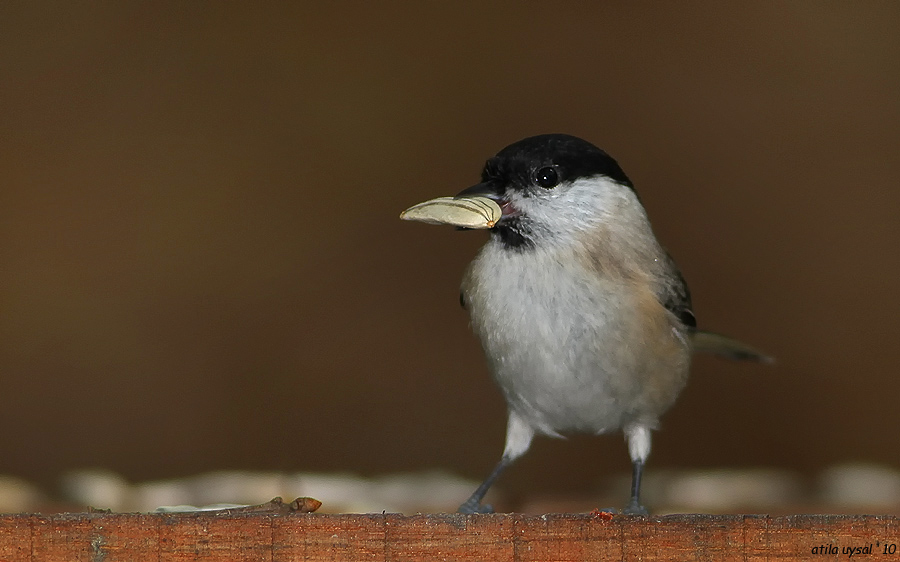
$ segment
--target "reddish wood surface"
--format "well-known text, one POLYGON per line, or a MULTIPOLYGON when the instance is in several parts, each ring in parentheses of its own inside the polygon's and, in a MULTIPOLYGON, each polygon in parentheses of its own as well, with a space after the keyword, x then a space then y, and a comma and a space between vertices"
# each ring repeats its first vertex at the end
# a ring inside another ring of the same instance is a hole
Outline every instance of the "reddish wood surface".
POLYGON ((241 511, 228 513, 134 514, 83 513, 50 515, 0 515, 0 561, 175 561, 198 560, 221 561, 401 561, 442 560, 537 561, 678 560, 851 559, 842 548, 872 546, 872 554, 857 553, 851 560, 900 560, 900 548, 893 554, 884 554, 885 545, 900 544, 898 518, 891 516, 740 516, 683 515, 645 518, 617 516, 607 520, 590 514, 533 516, 510 514, 466 516, 451 514, 409 516, 393 515, 324 515, 309 513, 258 513, 241 511), (813 554, 812 548, 824 545, 837 547, 837 553, 813 554))

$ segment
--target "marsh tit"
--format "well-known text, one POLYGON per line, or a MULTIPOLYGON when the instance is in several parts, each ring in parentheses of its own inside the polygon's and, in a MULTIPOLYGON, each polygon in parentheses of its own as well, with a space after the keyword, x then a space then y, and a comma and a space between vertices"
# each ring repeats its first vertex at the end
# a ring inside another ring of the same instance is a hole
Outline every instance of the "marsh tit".
POLYGON ((561 133, 530 137, 506 147, 484 164, 480 183, 451 198, 436 199, 408 209, 401 218, 490 230, 490 238, 466 271, 459 296, 487 358, 488 365, 509 406, 504 453, 493 471, 458 510, 463 513, 487 513, 493 510, 481 500, 501 473, 529 449, 535 434, 558 437, 571 432, 602 434, 622 429, 633 466, 630 501, 623 511, 628 514, 647 514, 640 502, 641 475, 651 448, 651 431, 657 428, 659 417, 673 404, 687 380, 692 352, 705 351, 737 359, 769 361, 768 357, 733 339, 697 330, 688 287, 673 260, 657 240, 631 181, 612 157, 585 140, 561 133))

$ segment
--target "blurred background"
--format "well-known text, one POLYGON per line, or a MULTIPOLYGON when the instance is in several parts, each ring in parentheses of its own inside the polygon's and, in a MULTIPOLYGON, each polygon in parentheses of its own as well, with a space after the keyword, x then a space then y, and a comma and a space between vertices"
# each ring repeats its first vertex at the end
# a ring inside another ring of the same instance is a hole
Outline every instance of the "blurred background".
MULTIPOLYGON (((356 475, 365 479, 432 471, 467 480, 452 510, 497 461, 503 446, 506 411, 456 299, 460 277, 487 235, 398 221, 404 207, 476 184, 483 161, 511 142, 538 133, 565 132, 586 138, 614 155, 635 183, 660 238, 677 260, 692 290, 699 325, 740 338, 778 357, 775 366, 737 364, 699 356, 688 387, 657 433, 648 471, 783 470, 808 490, 835 466, 859 463, 889 472, 899 466, 900 258, 900 3, 884 2, 623 3, 350 3, 6 3, 0 11, 0 471, 55 496, 66 473, 101 468, 130 483, 184 477, 219 470, 356 475)), ((499 483, 501 509, 524 509, 543 498, 595 498, 606 481, 630 471, 621 435, 537 440, 533 448, 499 483)), ((612 498, 623 505, 628 487, 623 481, 612 498)))

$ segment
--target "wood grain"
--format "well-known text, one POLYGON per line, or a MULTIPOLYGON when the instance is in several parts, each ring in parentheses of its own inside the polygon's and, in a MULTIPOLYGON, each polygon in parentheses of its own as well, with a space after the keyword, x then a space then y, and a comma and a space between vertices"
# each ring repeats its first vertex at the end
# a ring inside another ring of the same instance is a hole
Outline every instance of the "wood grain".
POLYGON ((775 517, 760 515, 677 515, 644 518, 623 516, 603 517, 592 514, 531 516, 512 514, 482 515, 324 515, 309 513, 227 511, 159 514, 82 513, 51 515, 20 514, 0 516, 0 561, 79 561, 104 562, 144 560, 163 561, 205 560, 214 561, 388 561, 453 560, 525 561, 702 560, 827 559, 849 558, 842 548, 871 546, 873 552, 866 559, 890 560, 900 558, 900 554, 883 554, 885 545, 900 543, 900 528, 895 516, 804 515, 775 517), (813 554, 813 548, 824 545, 837 547, 838 554, 813 554))

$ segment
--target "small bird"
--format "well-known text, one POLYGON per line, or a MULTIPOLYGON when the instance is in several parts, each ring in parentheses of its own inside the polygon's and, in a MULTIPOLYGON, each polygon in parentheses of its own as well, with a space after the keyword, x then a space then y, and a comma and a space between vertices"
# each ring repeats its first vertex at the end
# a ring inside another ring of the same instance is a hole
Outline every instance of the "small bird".
MULTIPOLYGON (((563 134, 544 134, 512 143, 486 162, 479 183, 450 199, 435 200, 441 211, 453 202, 464 210, 489 203, 495 215, 474 228, 488 228, 491 236, 466 271, 459 300, 470 316, 472 329, 481 342, 491 372, 509 405, 504 455, 491 473, 459 509, 460 513, 490 513, 493 508, 481 502, 488 490, 506 468, 529 449, 535 434, 557 437, 574 432, 601 434, 623 430, 633 467, 630 500, 623 513, 648 514, 640 502, 641 475, 651 448, 651 432, 686 384, 692 352, 705 351, 735 359, 769 362, 770 358, 748 346, 727 337, 697 330, 688 287, 672 258, 657 240, 631 181, 612 157, 586 140, 563 134)), ((472 223, 442 221, 471 228, 472 223)))

